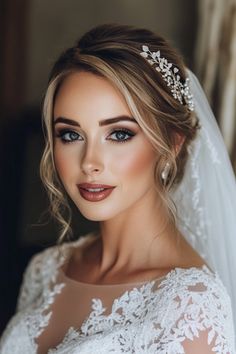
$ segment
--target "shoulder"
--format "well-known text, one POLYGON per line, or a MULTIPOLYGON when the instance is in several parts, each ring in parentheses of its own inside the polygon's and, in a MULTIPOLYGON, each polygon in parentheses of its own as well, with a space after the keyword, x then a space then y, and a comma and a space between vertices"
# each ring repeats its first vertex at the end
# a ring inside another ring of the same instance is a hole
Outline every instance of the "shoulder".
POLYGON ((229 298, 228 294, 225 287, 222 282, 217 272, 212 270, 205 264, 200 267, 196 267, 182 268, 177 267, 169 272, 164 279, 161 284, 167 288, 172 289, 173 293, 177 294, 180 292, 186 295, 189 294, 193 295, 195 293, 204 294, 206 295, 214 293, 214 292, 221 293, 223 297, 229 298))
POLYGON ((185 353, 210 352, 214 348, 215 353, 233 353, 234 343, 234 332, 232 314, 231 301, 226 289, 221 280, 217 272, 212 272, 205 264, 200 268, 192 267, 188 269, 181 268, 177 268, 171 271, 161 283, 160 286, 163 295, 161 300, 162 316, 161 325, 163 329, 163 339, 164 343, 168 338, 169 344, 179 348, 185 353), (190 351, 183 351, 184 348, 190 351))
POLYGON ((17 301, 16 311, 20 311, 23 310, 30 305, 40 292, 42 288, 44 283, 48 278, 52 272, 52 269, 55 268, 56 262, 58 258, 59 248, 58 246, 51 246, 37 253, 31 257, 24 271, 17 301))
POLYGON ((58 266, 58 262, 62 262, 66 256, 68 250, 74 247, 79 247, 83 245, 88 239, 90 239, 93 233, 87 233, 87 234, 80 236, 78 240, 74 241, 67 242, 60 244, 58 244, 48 247, 32 256, 28 263, 24 273, 23 278, 33 276, 34 279, 37 279, 40 275, 40 270, 45 269, 51 270, 58 266))
POLYGON ((161 287, 163 287, 164 292, 168 299, 174 303, 179 315, 188 313, 190 317, 197 314, 201 317, 201 325, 208 326, 207 319, 214 318, 222 319, 224 323, 226 318, 231 319, 231 300, 226 289, 217 272, 213 272, 204 264, 201 268, 193 267, 187 269, 181 268, 177 268, 170 272, 161 283, 161 287))
POLYGON ((29 261, 23 274, 22 282, 20 287, 19 294, 17 302, 17 311, 22 310, 30 304, 37 296, 45 285, 52 279, 54 280, 57 272, 58 267, 64 262, 67 256, 69 249, 74 246, 80 247, 85 241, 90 238, 91 233, 87 233, 89 234, 82 235, 78 240, 48 247, 32 256, 29 261))

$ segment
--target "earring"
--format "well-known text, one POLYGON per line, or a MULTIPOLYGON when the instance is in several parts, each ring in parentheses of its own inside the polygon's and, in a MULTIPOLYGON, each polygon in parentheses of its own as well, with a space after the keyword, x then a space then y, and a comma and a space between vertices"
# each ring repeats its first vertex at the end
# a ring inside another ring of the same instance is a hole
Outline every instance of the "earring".
POLYGON ((161 176, 163 180, 166 180, 167 177, 169 172, 170 164, 171 163, 167 162, 162 172, 161 171, 161 176))

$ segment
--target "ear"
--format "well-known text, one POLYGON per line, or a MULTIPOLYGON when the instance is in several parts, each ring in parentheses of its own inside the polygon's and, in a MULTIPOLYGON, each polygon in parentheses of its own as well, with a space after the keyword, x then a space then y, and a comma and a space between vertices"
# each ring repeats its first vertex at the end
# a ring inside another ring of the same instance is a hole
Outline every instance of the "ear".
POLYGON ((175 151, 176 157, 177 157, 185 140, 186 137, 184 136, 179 133, 176 133, 175 131, 174 135, 175 147, 175 151))

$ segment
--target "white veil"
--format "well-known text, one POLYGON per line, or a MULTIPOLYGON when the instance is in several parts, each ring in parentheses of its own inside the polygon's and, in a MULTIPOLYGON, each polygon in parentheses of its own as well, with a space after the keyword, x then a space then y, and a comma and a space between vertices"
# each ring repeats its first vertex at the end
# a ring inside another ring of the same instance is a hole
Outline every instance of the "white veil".
POLYGON ((206 97, 195 75, 188 69, 188 75, 190 79, 190 86, 194 101, 195 107, 195 111, 200 121, 201 128, 198 132, 197 137, 188 148, 189 155, 183 180, 178 187, 172 194, 172 196, 178 207, 179 218, 178 225, 179 228, 186 238, 205 260, 212 270, 216 270, 225 286, 231 298, 235 330, 236 328, 236 213, 236 185, 234 172, 220 131, 206 97))

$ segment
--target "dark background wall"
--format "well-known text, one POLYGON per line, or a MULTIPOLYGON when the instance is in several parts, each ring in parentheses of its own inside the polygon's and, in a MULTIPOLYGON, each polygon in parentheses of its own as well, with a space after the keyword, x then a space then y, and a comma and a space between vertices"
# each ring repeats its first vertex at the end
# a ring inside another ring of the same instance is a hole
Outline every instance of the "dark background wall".
MULTIPOLYGON (((2 0, 0 7, 0 31, 1 35, 0 44, 0 99, 1 106, 0 129, 0 172, 1 176, 0 191, 0 269, 1 283, 0 300, 1 306, 0 331, 2 331, 15 309, 16 300, 22 278, 23 271, 31 256, 36 252, 54 243, 57 237, 58 228, 46 211, 48 204, 47 197, 39 180, 39 163, 44 144, 41 128, 41 104, 47 81, 48 73, 53 62, 64 48, 71 46, 79 36, 95 25, 107 22, 115 22, 146 27, 159 33, 168 38, 182 53, 188 66, 193 69, 193 60, 197 23, 197 0, 179 0, 105 0, 71 0, 67 1, 49 0, 2 0)), ((73 221, 77 236, 82 234, 97 226, 82 217, 78 212, 73 221)))

